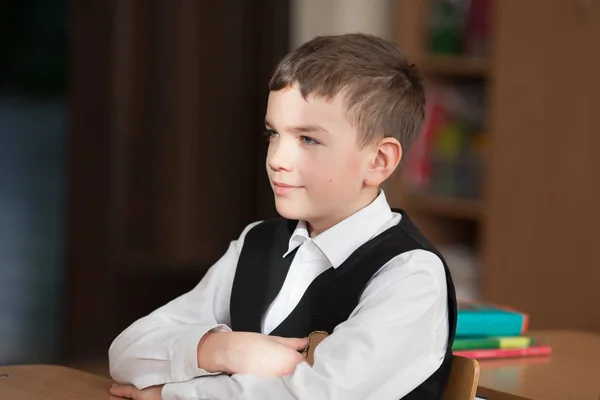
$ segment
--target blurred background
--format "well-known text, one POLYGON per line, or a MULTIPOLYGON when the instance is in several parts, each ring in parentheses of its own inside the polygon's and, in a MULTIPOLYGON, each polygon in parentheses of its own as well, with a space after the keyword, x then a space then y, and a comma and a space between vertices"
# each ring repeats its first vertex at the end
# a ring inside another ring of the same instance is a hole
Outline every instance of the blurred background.
POLYGON ((391 205, 406 209, 447 258, 461 298, 508 305, 529 313, 532 329, 580 329, 600 332, 600 253, 595 249, 600 225, 600 119, 600 3, 594 1, 406 0, 151 0, 4 0, 0 6, 0 346, 0 365, 24 363, 62 363, 106 374, 107 348, 114 337, 131 322, 193 287, 249 222, 276 216, 264 168, 266 144, 262 137, 268 79, 282 55, 316 35, 355 32, 373 33, 399 43, 424 76, 427 92, 427 116, 422 135, 400 170, 384 187, 391 205))

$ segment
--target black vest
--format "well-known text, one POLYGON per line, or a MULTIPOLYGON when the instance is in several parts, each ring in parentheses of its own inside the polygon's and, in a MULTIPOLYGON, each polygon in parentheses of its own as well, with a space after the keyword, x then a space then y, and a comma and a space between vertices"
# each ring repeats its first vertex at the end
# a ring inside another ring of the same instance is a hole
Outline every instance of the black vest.
MULTIPOLYGON (((319 275, 309 286, 296 307, 271 334, 286 337, 305 337, 313 331, 322 330, 331 334, 336 326, 346 320, 357 305, 364 289, 371 278, 380 268, 397 255, 412 250, 421 249, 433 252, 443 261, 447 282, 449 335, 446 354, 441 366, 424 382, 403 398, 425 400, 440 399, 449 375, 452 358, 451 348, 456 328, 457 308, 454 286, 447 266, 443 258, 423 236, 402 210, 393 210, 403 215, 399 224, 390 228, 361 246, 338 268, 330 268, 319 275)), ((247 234, 239 260, 233 284, 230 304, 231 326, 234 331, 261 332, 261 319, 280 291, 296 251, 283 258, 288 248, 289 241, 298 221, 277 219, 264 222, 251 229, 247 234)))

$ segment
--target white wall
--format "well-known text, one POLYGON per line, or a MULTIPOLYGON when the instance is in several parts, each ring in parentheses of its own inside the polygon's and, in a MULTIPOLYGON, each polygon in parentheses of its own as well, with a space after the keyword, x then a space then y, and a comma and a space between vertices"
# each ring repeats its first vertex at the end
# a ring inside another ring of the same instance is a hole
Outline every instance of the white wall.
POLYGON ((395 0, 291 0, 291 26, 290 45, 292 49, 318 35, 351 33, 356 32, 369 33, 389 39, 394 39, 393 24, 395 13, 395 0))

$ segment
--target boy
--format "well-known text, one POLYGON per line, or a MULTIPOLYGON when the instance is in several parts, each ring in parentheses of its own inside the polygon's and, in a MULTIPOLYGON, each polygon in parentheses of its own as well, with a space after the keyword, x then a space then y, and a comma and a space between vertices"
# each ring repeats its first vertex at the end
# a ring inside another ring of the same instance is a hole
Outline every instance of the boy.
POLYGON ((269 143, 266 165, 280 219, 250 224, 209 271, 196 288, 136 322, 115 339, 109 351, 111 374, 118 383, 110 390, 113 395, 138 399, 274 399, 439 399, 448 377, 457 312, 454 289, 446 264, 401 210, 391 210, 380 185, 392 174, 418 133, 424 116, 424 92, 416 71, 393 44, 362 33, 337 36, 316 37, 284 58, 272 76, 265 124, 269 143), (330 333, 316 348, 312 368, 299 353, 307 344, 306 337, 315 330, 330 333))

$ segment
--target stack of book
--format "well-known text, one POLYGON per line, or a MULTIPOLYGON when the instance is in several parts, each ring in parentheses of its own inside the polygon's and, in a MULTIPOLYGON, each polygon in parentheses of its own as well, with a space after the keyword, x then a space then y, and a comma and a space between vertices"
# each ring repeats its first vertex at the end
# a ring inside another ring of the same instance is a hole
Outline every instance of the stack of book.
POLYGON ((551 353, 551 346, 541 343, 537 343, 532 337, 528 336, 528 327, 529 317, 526 313, 506 307, 493 304, 487 304, 475 302, 459 302, 458 320, 455 340, 452 347, 453 354, 471 358, 481 359, 525 357, 548 355, 551 353))

